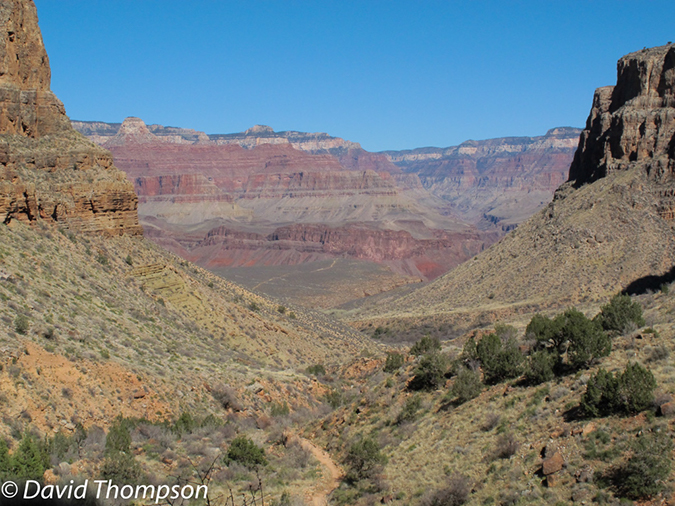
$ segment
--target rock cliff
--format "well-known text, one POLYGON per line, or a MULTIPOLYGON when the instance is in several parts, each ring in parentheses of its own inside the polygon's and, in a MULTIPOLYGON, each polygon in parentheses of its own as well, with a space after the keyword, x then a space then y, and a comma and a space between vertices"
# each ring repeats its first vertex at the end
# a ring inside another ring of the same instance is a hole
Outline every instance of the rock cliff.
POLYGON ((467 141, 458 146, 446 148, 424 148, 402 151, 388 151, 382 153, 407 174, 418 176, 423 186, 433 195, 442 199, 451 210, 466 220, 476 223, 486 220, 509 229, 528 218, 535 212, 550 201, 556 188, 566 181, 570 164, 579 141, 580 129, 566 127, 550 129, 544 136, 499 138, 482 141, 467 141))
POLYGON ((580 137, 579 148, 571 168, 569 181, 558 189, 552 202, 529 220, 489 249, 415 293, 395 301, 387 312, 388 316, 409 317, 435 313, 448 318, 464 311, 528 311, 544 307, 563 307, 576 304, 594 305, 620 290, 634 292, 648 288, 657 289, 661 283, 672 281, 675 263, 675 234, 672 228, 672 197, 674 192, 675 144, 675 46, 669 45, 629 54, 618 61, 617 86, 600 88, 596 91, 587 125, 580 137))
POLYGON ((581 137, 578 150, 570 169, 569 178, 577 187, 616 172, 639 168, 644 172, 650 181, 657 183, 653 188, 659 201, 659 215, 668 220, 675 218, 675 183, 672 178, 675 167, 675 45, 669 45, 639 51, 625 56, 618 61, 618 85, 599 88, 595 93, 591 113, 581 137))
POLYGON ((211 269, 252 265, 291 265, 334 258, 349 258, 372 261, 384 264, 399 274, 425 279, 432 279, 451 269, 482 249, 492 241, 483 234, 473 231, 450 233, 438 230, 428 230, 428 238, 416 238, 409 231, 380 229, 360 223, 341 226, 331 226, 320 224, 297 224, 280 227, 267 235, 250 232, 239 231, 223 226, 210 230, 203 239, 191 246, 188 255, 192 260, 211 269))
POLYGON ((0 218, 5 224, 17 220, 32 222, 41 219, 60 222, 63 226, 79 231, 94 232, 110 235, 142 233, 137 216, 137 199, 132 187, 121 172, 115 168, 111 154, 92 143, 73 130, 62 104, 50 90, 51 76, 49 62, 40 33, 35 5, 31 0, 5 0, 0 5, 0 22, 2 26, 2 41, 0 45, 0 218))

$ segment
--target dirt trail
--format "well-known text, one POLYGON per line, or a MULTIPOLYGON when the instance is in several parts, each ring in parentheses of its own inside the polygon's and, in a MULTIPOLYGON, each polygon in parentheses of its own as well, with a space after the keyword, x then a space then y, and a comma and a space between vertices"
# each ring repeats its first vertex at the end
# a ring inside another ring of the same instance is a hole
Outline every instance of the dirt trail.
POLYGON ((344 474, 340 466, 332 460, 329 454, 308 440, 292 433, 287 433, 285 436, 286 445, 296 441, 305 451, 310 452, 319 462, 323 466, 325 470, 322 477, 318 483, 304 493, 305 504, 308 506, 328 506, 328 497, 332 491, 338 487, 344 474))

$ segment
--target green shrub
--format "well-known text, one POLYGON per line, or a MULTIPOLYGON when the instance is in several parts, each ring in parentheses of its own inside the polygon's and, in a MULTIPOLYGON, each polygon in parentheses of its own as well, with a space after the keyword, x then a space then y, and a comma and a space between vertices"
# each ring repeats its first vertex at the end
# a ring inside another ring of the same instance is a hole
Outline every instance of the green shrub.
POLYGON ((421 399, 417 394, 407 399, 402 410, 397 417, 396 422, 399 425, 407 422, 411 422, 415 420, 417 416, 419 410, 421 406, 421 399))
POLYGON ((133 260, 131 256, 132 255, 127 255, 127 257, 125 259, 125 263, 130 266, 134 265, 133 264, 133 260))
POLYGON ((241 435, 233 440, 228 450, 227 459, 241 464, 250 469, 254 469, 267 464, 267 459, 266 461, 264 450, 256 445, 253 441, 245 436, 241 435))
POLYGON ((125 453, 130 453, 131 438, 127 420, 120 417, 119 416, 110 427, 108 434, 106 436, 105 450, 106 454, 125 453))
POLYGON ((313 375, 318 376, 322 376, 326 375, 326 370, 324 365, 320 364, 314 364, 316 365, 309 366, 307 369, 307 373, 313 375))
POLYGON ((437 338, 433 338, 429 336, 424 336, 413 345, 410 350, 410 354, 415 356, 419 356, 427 354, 432 352, 441 350, 441 346, 440 342, 437 338))
POLYGON ((657 385, 653 373, 637 363, 627 364, 626 368, 619 378, 619 386, 623 408, 626 413, 635 413, 643 411, 649 408, 654 401, 654 391, 657 385))
POLYGON ((472 335, 465 343, 461 354, 459 360, 466 365, 470 365, 477 364, 479 360, 475 338, 472 335))
POLYGON ((352 444, 345 459, 345 464, 347 468, 346 479, 350 482, 356 482, 360 480, 373 478, 381 468, 387 461, 386 455, 382 454, 376 442, 368 436, 353 444, 352 444))
POLYGON ((598 322, 589 319, 581 312, 573 308, 562 313, 562 325, 560 329, 561 341, 567 344, 567 354, 568 364, 575 370, 588 367, 598 359, 609 355, 611 348, 611 341, 598 322))
POLYGON ((614 476, 615 485, 620 496, 632 499, 645 499, 654 496, 666 489, 666 481, 669 477, 672 465, 671 457, 673 446, 671 439, 663 429, 647 433, 636 439, 630 447, 630 455, 626 462, 617 469, 614 476))
POLYGON ((604 330, 618 333, 623 332, 629 322, 633 322, 637 327, 641 327, 646 324, 642 315, 642 306, 637 302, 633 302, 629 295, 616 294, 607 305, 603 306, 600 313, 596 317, 604 330))
POLYGON ((387 353, 387 356, 384 367, 384 371, 389 373, 393 373, 400 369, 403 365, 405 360, 403 354, 396 352, 387 353))
POLYGON ((104 460, 100 472, 102 479, 111 481, 115 484, 130 485, 134 485, 140 483, 142 475, 140 466, 132 454, 122 453, 115 453, 107 456, 104 460))
POLYGON ((286 307, 282 305, 279 305, 277 308, 277 312, 279 312, 281 314, 285 314, 286 312, 286 307))
POLYGON ((340 390, 336 389, 332 389, 324 398, 325 402, 330 405, 334 409, 340 408, 344 402, 344 398, 343 394, 340 390))
POLYGON ((14 327, 16 332, 24 336, 28 331, 30 327, 30 323, 28 319, 25 315, 21 314, 15 317, 14 322, 14 327))
MULTIPOLYGON (((531 320, 526 329, 526 337, 536 339, 536 348, 550 352, 554 362, 553 372, 560 372, 564 370, 563 357, 567 355, 567 364, 571 369, 576 370, 588 367, 598 359, 608 355, 611 350, 611 341, 602 328, 598 319, 590 320, 578 310, 571 308, 551 319, 539 314, 535 315, 531 320)), ((544 377, 549 376, 546 365, 540 355, 538 365, 544 368, 544 377)))
POLYGON ((260 310, 260 309, 259 305, 255 302, 251 302, 248 307, 251 311, 255 311, 256 312, 260 310))
POLYGON ((587 415, 594 417, 605 416, 618 411, 620 409, 619 390, 619 383, 617 378, 612 373, 600 368, 589 380, 586 386, 586 391, 582 397, 581 402, 581 407, 587 415))
POLYGON ((408 385, 408 388, 415 391, 424 390, 428 391, 437 389, 443 383, 445 374, 448 367, 447 362, 444 356, 438 352, 434 352, 423 356, 414 370, 414 376, 408 385))
POLYGON ((468 368, 461 367, 459 371, 450 392, 457 400, 461 404, 466 402, 476 397, 481 393, 483 386, 481 382, 479 373, 468 368))
POLYGON ((535 314, 532 318, 526 329, 525 333, 527 338, 536 340, 538 348, 543 348, 552 349, 561 354, 564 353, 560 339, 560 328, 562 325, 562 320, 559 316, 553 320, 541 314, 535 314))
POLYGON ((556 364, 557 360, 555 353, 543 349, 534 352, 529 359, 525 374, 525 379, 528 384, 533 385, 537 385, 552 380, 555 376, 554 368, 556 364))
POLYGON ((12 478, 13 468, 12 460, 9 454, 7 442, 2 438, 0 438, 0 481, 4 481, 8 479, 12 478))
POLYGON ((590 378, 586 390, 581 400, 581 407, 590 416, 596 417, 622 413, 627 414, 636 413, 647 409, 652 403, 654 399, 654 391, 656 387, 656 381, 652 373, 637 363, 627 365, 623 373, 615 375, 602 369, 590 378))
POLYGON ((46 469, 50 467, 49 454, 46 448, 32 435, 25 433, 17 449, 11 457, 11 473, 13 478, 21 480, 41 480, 46 469))
POLYGON ((181 435, 185 433, 191 433, 197 428, 198 424, 191 415, 187 412, 183 412, 179 418, 175 421, 173 427, 173 431, 177 434, 181 435))
POLYGON ((387 327, 378 326, 375 330, 373 334, 373 338, 378 339, 387 334, 390 332, 390 329, 387 327))
POLYGON ((281 403, 272 403, 270 410, 271 417, 277 417, 289 415, 290 411, 288 404, 285 401, 281 403))
POLYGON ((485 336, 477 343, 476 350, 487 383, 497 383, 506 379, 518 377, 522 372, 522 365, 524 358, 517 345, 514 339, 508 339, 504 344, 497 334, 490 334, 485 336))

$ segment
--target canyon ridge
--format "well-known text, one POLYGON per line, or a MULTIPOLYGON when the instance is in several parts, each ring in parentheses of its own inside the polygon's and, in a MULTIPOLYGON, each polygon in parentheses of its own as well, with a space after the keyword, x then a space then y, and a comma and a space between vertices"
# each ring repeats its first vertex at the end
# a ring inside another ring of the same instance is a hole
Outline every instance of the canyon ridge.
POLYGON ((275 296, 287 296, 307 304, 329 307, 412 283, 432 280, 480 252, 550 201, 555 190, 566 178, 581 129, 556 128, 539 137, 516 137, 467 142, 450 148, 425 148, 396 152, 370 153, 356 143, 322 133, 280 132, 259 124, 242 133, 209 135, 195 130, 146 124, 133 116, 120 123, 72 121, 74 128, 113 153, 115 162, 133 183, 139 198, 139 215, 147 237, 175 253, 221 275, 275 296))

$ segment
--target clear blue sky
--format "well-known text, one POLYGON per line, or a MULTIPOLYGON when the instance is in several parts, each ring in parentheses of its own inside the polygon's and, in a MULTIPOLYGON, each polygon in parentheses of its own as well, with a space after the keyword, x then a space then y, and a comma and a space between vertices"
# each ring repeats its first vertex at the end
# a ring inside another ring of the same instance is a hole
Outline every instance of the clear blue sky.
POLYGON ((368 150, 400 149, 426 146, 450 146, 466 140, 515 135, 538 135, 555 126, 582 126, 588 114, 594 88, 615 83, 617 59, 625 53, 675 40, 675 1, 561 0, 499 1, 295 0, 35 0, 52 69, 52 87, 73 119, 118 122, 128 116, 139 116, 149 123, 193 128, 211 133, 239 132, 255 124, 268 124, 276 130, 322 131, 361 143, 368 150))

